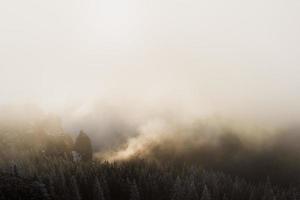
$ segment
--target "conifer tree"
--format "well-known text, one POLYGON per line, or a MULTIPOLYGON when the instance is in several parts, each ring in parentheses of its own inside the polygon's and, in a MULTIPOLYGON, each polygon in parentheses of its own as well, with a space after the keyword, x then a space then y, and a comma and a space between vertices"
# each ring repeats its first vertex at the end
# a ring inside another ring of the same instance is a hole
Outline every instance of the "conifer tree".
POLYGON ((93 194, 93 199, 96 200, 105 200, 105 199, 104 195, 103 190, 97 177, 95 179, 93 194))
POLYGON ((105 176, 101 176, 99 182, 100 180, 100 184, 102 188, 104 196, 106 200, 110 200, 110 190, 108 186, 107 180, 106 180, 105 176))
POLYGON ((50 196, 54 199, 56 198, 56 194, 55 187, 54 187, 52 178, 50 176, 49 181, 49 192, 50 196))
POLYGON ((211 200, 211 195, 206 185, 205 185, 202 193, 201 200, 211 200))
POLYGON ((85 133, 81 130, 77 138, 76 139, 74 147, 74 150, 80 154, 83 161, 87 161, 92 160, 92 156, 93 152, 91 143, 90 139, 86 133, 85 133))
POLYGON ((185 197, 184 192, 182 185, 182 181, 181 181, 180 177, 177 177, 174 184, 172 192, 171 197, 172 200, 180 200, 184 198, 185 197))
POLYGON ((65 176, 63 172, 63 170, 60 166, 59 171, 59 173, 58 173, 61 186, 62 186, 62 189, 65 188, 66 184, 66 181, 65 176))
POLYGON ((72 200, 81 200, 81 198, 77 182, 75 177, 73 175, 71 178, 71 186, 70 184, 71 188, 71 196, 72 200))
POLYGON ((15 163, 12 167, 12 175, 14 176, 18 176, 19 175, 17 166, 15 163))
POLYGON ((131 183, 130 192, 130 200, 140 200, 140 196, 139 191, 137 185, 135 181, 133 181, 132 185, 131 183))
POLYGON ((194 181, 193 181, 189 184, 187 184, 186 192, 186 196, 185 199, 190 200, 198 200, 199 198, 196 187, 194 183, 194 181))
POLYGON ((50 199, 49 194, 45 186, 46 185, 37 181, 36 180, 33 184, 33 187, 36 188, 37 191, 40 191, 41 195, 43 198, 43 199, 48 200, 50 199))
POLYGON ((265 200, 274 200, 276 199, 271 183, 269 177, 268 177, 265 185, 263 197, 262 199, 265 200))

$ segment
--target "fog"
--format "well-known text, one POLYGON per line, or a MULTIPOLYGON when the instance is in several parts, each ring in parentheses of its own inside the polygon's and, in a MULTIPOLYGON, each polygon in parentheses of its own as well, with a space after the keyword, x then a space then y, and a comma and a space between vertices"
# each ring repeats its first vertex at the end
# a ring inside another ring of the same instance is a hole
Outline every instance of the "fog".
POLYGON ((138 110, 140 114, 149 110, 169 110, 196 115, 224 115, 228 117, 243 118, 261 123, 299 123, 300 96, 298 91, 300 86, 299 67, 300 62, 298 58, 300 51, 299 30, 299 1, 262 1, 241 2, 233 0, 224 2, 219 0, 209 2, 195 1, 154 1, 150 2, 133 0, 124 1, 116 0, 111 1, 103 0, 73 1, 67 0, 46 2, 31 0, 26 2, 15 0, 0 2, 0 103, 36 104, 48 112, 76 112, 103 102, 119 109, 138 110))
MULTIPOLYGON (((134 157, 147 158, 159 161, 175 155, 169 159, 190 161, 194 160, 210 167, 222 166, 249 158, 251 164, 256 163, 257 159, 267 160, 275 155, 294 155, 300 151, 293 142, 299 138, 300 103, 300 50, 299 1, 289 0, 239 2, 235 0, 223 1, 181 1, 99 0, 77 1, 65 0, 43 1, 31 0, 27 1, 14 0, 0 2, 0 84, 1 124, 9 124, 24 127, 30 127, 44 119, 50 118, 59 123, 55 130, 71 133, 75 137, 82 128, 92 139, 96 158, 112 161, 127 159, 134 157), (208 159, 211 154, 215 161, 208 159)), ((285 163, 290 163, 297 156, 293 157, 285 163)))

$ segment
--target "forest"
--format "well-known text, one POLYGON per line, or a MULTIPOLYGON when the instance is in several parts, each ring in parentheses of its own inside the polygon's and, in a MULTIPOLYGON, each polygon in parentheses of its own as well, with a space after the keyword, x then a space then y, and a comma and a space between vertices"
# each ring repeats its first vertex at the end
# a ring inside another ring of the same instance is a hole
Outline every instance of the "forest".
POLYGON ((61 200, 67 199, 75 200, 199 200, 300 200, 299 175, 299 169, 296 161, 294 166, 288 166, 292 163, 279 162, 264 151, 260 156, 252 154, 252 157, 244 152, 234 136, 222 136, 223 145, 218 147, 218 152, 226 152, 226 160, 217 162, 213 159, 207 159, 211 156, 220 161, 220 155, 216 153, 216 149, 207 146, 197 151, 188 151, 180 155, 172 156, 172 151, 163 154, 156 149, 157 159, 147 159, 147 157, 136 156, 123 160, 108 161, 95 156, 92 142, 88 134, 82 131, 75 137, 63 131, 60 125, 47 121, 24 131, 25 126, 17 126, 13 124, 5 125, 1 124, 0 147, 0 200, 7 200, 34 199, 61 200), (243 160, 239 158, 234 159, 233 152, 244 153, 243 160), (277 164, 284 166, 284 170, 275 168, 277 164), (249 162, 244 162, 247 158, 249 162), (264 163, 262 159, 266 159, 264 163))
POLYGON ((300 0, 130 0, 0 0, 0 200, 300 200, 300 0))

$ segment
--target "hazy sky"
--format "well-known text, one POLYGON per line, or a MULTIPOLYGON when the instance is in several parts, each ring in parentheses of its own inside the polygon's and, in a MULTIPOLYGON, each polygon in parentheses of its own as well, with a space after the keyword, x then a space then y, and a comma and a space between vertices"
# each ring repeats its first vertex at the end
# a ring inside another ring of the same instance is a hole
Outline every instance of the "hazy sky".
POLYGON ((231 0, 213 0, 209 1, 193 0, 55 0, 48 1, 40 0, 2 0, 0 4, 0 103, 36 102, 46 109, 59 109, 71 104, 100 100, 112 101, 116 104, 127 102, 182 106, 183 109, 197 110, 214 113, 242 113, 249 116, 254 115, 264 118, 279 116, 287 120, 300 116, 300 0, 253 0, 249 1, 231 0))

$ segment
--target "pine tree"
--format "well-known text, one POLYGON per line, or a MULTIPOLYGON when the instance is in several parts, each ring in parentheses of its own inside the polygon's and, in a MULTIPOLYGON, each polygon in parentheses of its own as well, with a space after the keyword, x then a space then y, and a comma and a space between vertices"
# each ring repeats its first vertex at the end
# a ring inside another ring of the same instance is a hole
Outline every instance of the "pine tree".
POLYGON ((201 200, 211 200, 211 195, 206 185, 205 185, 202 193, 201 200))
POLYGON ((93 192, 93 199, 96 200, 105 200, 105 199, 104 195, 103 190, 97 177, 96 176, 95 180, 93 192))
POLYGON ((263 195, 262 199, 265 200, 275 200, 276 198, 276 197, 273 190, 269 177, 268 177, 266 182, 263 195))
POLYGON ((56 197, 56 193, 52 178, 50 176, 49 181, 49 193, 52 199, 55 199, 56 197))
POLYGON ((59 167, 59 171, 58 176, 59 174, 59 180, 62 188, 60 189, 64 189, 66 186, 66 181, 64 173, 62 167, 59 167))
POLYGON ((186 198, 184 199, 191 200, 198 200, 199 198, 196 187, 194 183, 194 181, 193 181, 189 184, 187 184, 186 192, 186 196, 185 194, 186 198))
POLYGON ((87 134, 82 131, 81 130, 77 138, 76 139, 74 147, 74 150, 80 154, 83 161, 87 161, 92 160, 92 156, 93 152, 91 143, 90 139, 87 134))
POLYGON ((15 163, 12 167, 12 175, 15 176, 19 176, 18 169, 16 164, 15 163))
POLYGON ((182 186, 182 182, 180 177, 177 177, 174 184, 172 192, 171 197, 172 200, 181 200, 185 198, 184 190, 182 186))
POLYGON ((105 176, 101 176, 100 179, 100 181, 104 195, 104 196, 106 200, 110 200, 111 199, 110 196, 110 190, 108 186, 107 180, 106 180, 105 176))
POLYGON ((140 200, 140 196, 139 191, 137 185, 135 181, 133 181, 132 185, 131 183, 130 192, 130 200, 140 200))
POLYGON ((40 193, 43 198, 43 199, 47 200, 50 199, 49 194, 45 186, 46 185, 40 182, 36 181, 32 184, 35 189, 36 187, 36 190, 40 192, 40 193))
POLYGON ((77 182, 75 177, 73 175, 71 178, 71 191, 72 199, 75 200, 81 200, 80 192, 79 191, 77 182))

